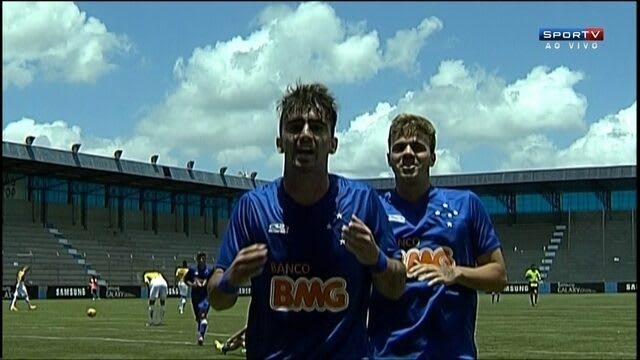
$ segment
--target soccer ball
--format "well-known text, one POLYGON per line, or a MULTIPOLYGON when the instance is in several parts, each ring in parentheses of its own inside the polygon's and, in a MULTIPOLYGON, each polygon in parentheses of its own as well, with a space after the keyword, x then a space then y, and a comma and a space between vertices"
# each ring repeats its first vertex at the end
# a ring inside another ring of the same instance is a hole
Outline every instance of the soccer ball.
POLYGON ((88 308, 86 312, 86 315, 89 317, 95 317, 96 315, 96 309, 92 308, 88 308))

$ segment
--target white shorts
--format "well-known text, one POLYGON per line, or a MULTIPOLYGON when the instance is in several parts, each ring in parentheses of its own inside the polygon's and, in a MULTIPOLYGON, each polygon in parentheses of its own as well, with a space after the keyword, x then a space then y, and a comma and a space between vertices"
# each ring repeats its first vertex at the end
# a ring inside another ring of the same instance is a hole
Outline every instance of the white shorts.
POLYGON ((156 278, 150 281, 150 285, 149 300, 155 300, 159 298, 162 300, 166 300, 168 291, 168 286, 166 281, 162 278, 156 278))
POLYGON ((183 281, 179 281, 178 284, 179 293, 181 297, 187 297, 188 295, 189 288, 187 284, 183 281))
POLYGON ((28 297, 28 293, 26 287, 23 282, 22 282, 18 284, 14 293, 14 297, 17 296, 25 298, 28 297))

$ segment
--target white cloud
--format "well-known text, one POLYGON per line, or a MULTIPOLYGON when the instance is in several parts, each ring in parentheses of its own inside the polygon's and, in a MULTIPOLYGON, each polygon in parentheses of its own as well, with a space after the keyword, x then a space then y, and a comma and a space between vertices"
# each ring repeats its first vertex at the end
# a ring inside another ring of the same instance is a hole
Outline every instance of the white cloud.
POLYGON ((3 92, 10 85, 23 87, 31 83, 36 76, 40 75, 48 79, 60 79, 71 82, 92 82, 115 67, 108 59, 108 55, 117 51, 127 51, 130 45, 125 37, 110 33, 101 21, 93 17, 87 17, 86 13, 80 11, 74 3, 68 2, 2 2, 2 27, 3 92))
POLYGON ((81 143, 80 153, 84 153, 111 157, 116 149, 123 149, 122 159, 126 159, 147 162, 152 154, 159 154, 159 163, 169 165, 179 165, 175 157, 171 155, 171 149, 156 142, 146 136, 134 136, 126 139, 120 138, 108 139, 91 136, 84 136, 80 127, 76 125, 70 125, 66 122, 60 120, 49 123, 39 123, 29 118, 23 118, 17 121, 9 123, 3 130, 3 141, 23 143, 27 136, 36 136, 33 145, 69 151, 73 143, 81 143))
POLYGON ((332 157, 330 163, 330 170, 339 173, 352 177, 365 176, 376 176, 388 170, 386 163, 387 137, 391 119, 390 115, 396 107, 386 103, 379 103, 373 113, 365 113, 352 120, 346 130, 336 134, 338 141, 338 150, 332 157))
POLYGON ((541 134, 534 134, 520 141, 514 141, 509 144, 510 155, 501 167, 505 169, 523 169, 565 167, 593 166, 628 165, 637 165, 636 155, 637 139, 636 125, 637 117, 636 100, 633 104, 615 114, 611 114, 591 124, 586 134, 576 140, 566 148, 560 149, 545 136, 541 134))
MULTIPOLYGON (((373 113, 365 113, 355 118, 345 130, 336 134, 339 141, 337 153, 330 158, 330 170, 353 178, 372 177, 391 177, 392 173, 387 164, 386 155, 388 148, 388 133, 392 118, 397 114, 396 107, 386 103, 379 103, 373 113)), ((460 171, 459 156, 448 149, 436 149, 437 160, 431 174, 445 174, 460 171)))
POLYGON ((460 155, 449 149, 436 149, 436 162, 431 172, 432 175, 441 175, 458 173, 463 172, 460 163, 460 155))
MULTIPOLYGON (((327 3, 301 3, 296 9, 282 4, 269 7, 254 20, 252 33, 194 49, 189 57, 177 59, 172 72, 178 84, 162 103, 149 108, 136 126, 136 134, 127 138, 107 139, 83 135, 79 128, 63 122, 38 123, 30 119, 23 119, 6 126, 2 139, 23 142, 26 135, 39 135, 36 144, 49 139, 51 146, 66 149, 74 142, 83 143, 81 151, 111 156, 116 147, 124 149, 123 157, 147 162, 152 153, 160 154, 160 163, 174 165, 193 159, 211 161, 201 168, 215 169, 226 164, 231 174, 241 170, 258 170, 260 178, 272 179, 282 173, 282 155, 276 153, 274 143, 277 132, 276 102, 281 96, 285 87, 299 79, 305 82, 318 81, 334 86, 366 81, 386 69, 393 68, 415 74, 417 57, 429 36, 444 27, 438 18, 426 18, 414 28, 400 29, 391 38, 381 39, 375 30, 367 30, 366 22, 348 23, 339 18, 327 3)), ((388 127, 392 118, 400 112, 414 112, 432 120, 437 130, 437 160, 432 174, 462 173, 461 158, 490 146, 500 155, 497 161, 504 169, 570 166, 581 164, 605 165, 635 162, 636 104, 589 126, 585 118, 587 99, 574 88, 586 75, 565 67, 552 68, 537 66, 517 79, 508 80, 477 67, 469 67, 460 59, 443 60, 435 72, 425 77, 422 87, 408 90, 404 96, 373 104, 368 112, 355 117, 346 128, 335 135, 339 138, 338 152, 330 158, 330 170, 353 177, 391 176, 386 160, 388 127), (576 141, 565 149, 559 149, 548 136, 559 131, 576 134, 576 141)), ((39 60, 3 62, 3 75, 10 74, 14 84, 28 84, 36 73, 47 67, 39 60)))
MULTIPOLYGON (((371 177, 389 173, 385 157, 387 146, 388 129, 394 116, 402 112, 410 112, 425 116, 433 122, 436 129, 438 159, 433 169, 433 174, 461 173, 460 157, 472 151, 480 151, 488 144, 498 147, 506 155, 515 151, 507 145, 515 138, 524 138, 543 132, 551 133, 560 130, 580 131, 586 128, 584 116, 587 103, 585 97, 575 91, 574 86, 584 75, 561 66, 555 69, 535 67, 525 77, 510 84, 500 77, 488 74, 481 69, 468 69, 461 60, 444 60, 439 66, 438 71, 428 79, 422 89, 408 92, 394 104, 379 103, 374 112, 361 115, 352 121, 346 130, 338 134, 340 141, 339 150, 331 162, 333 170, 356 176, 371 177)), ((530 146, 540 147, 544 139, 532 136, 530 146)))
POLYGON ((416 60, 419 52, 426 39, 434 32, 442 29, 443 25, 442 21, 435 17, 425 18, 417 28, 398 30, 393 38, 387 39, 386 46, 385 60, 389 66, 393 66, 406 71, 416 71, 416 60))
POLYGON ((586 128, 584 116, 586 111, 587 102, 585 97, 575 91, 574 86, 582 79, 584 75, 564 67, 553 69, 542 67, 534 67, 526 77, 509 84, 502 78, 487 73, 481 69, 467 69, 461 60, 446 60, 441 62, 437 73, 430 78, 419 91, 414 91, 412 99, 402 99, 398 105, 403 111, 414 112, 424 115, 434 122, 441 137, 450 145, 462 150, 467 149, 469 145, 482 143, 491 144, 516 137, 523 137, 535 132, 564 130, 581 131, 586 128))
POLYGON ((394 52, 390 57, 380 46, 381 40, 375 30, 367 31, 363 22, 348 24, 339 18, 332 7, 324 3, 302 3, 295 9, 280 4, 265 9, 255 20, 256 30, 244 37, 240 36, 195 49, 189 58, 180 58, 175 62, 173 73, 179 84, 163 103, 156 106, 137 124, 137 132, 175 149, 187 149, 194 154, 217 154, 214 158, 218 163, 213 166, 227 164, 234 160, 256 161, 262 164, 277 164, 269 159, 277 132, 276 100, 281 97, 286 86, 297 81, 318 81, 328 84, 348 84, 369 79, 383 69, 391 67, 402 68, 415 63, 418 53, 426 38, 442 26, 437 18, 427 18, 414 29, 402 30, 387 43, 387 52, 394 52), (402 44, 411 44, 412 52, 405 52, 402 44), (248 152, 242 156, 233 154, 240 149, 248 152))
POLYGON ((27 118, 22 119, 8 124, 3 130, 3 140, 12 142, 23 143, 27 136, 35 136, 34 145, 49 147, 59 149, 69 150, 72 144, 80 142, 81 136, 81 129, 77 126, 69 126, 65 121, 56 121, 49 123, 38 124, 35 120, 27 118))

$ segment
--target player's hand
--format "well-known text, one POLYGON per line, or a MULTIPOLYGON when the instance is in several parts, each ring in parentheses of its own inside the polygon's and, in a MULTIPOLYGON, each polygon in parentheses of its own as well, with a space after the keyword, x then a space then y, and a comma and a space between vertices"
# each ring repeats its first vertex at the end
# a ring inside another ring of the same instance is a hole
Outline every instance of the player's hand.
POLYGON ((365 265, 373 265, 377 262, 379 251, 380 251, 376 243, 373 235, 371 231, 359 218, 352 214, 351 220, 348 225, 343 225, 342 229, 342 240, 344 240, 346 249, 355 255, 359 262, 365 265))
POLYGON ((415 260, 413 265, 408 272, 407 277, 410 278, 416 278, 420 281, 428 281, 428 286, 432 286, 439 283, 442 283, 446 285, 450 285, 455 283, 458 276, 455 265, 451 265, 445 264, 441 266, 430 264, 423 264, 416 260, 415 260))
POLYGON ((260 274, 261 274, 268 259, 268 251, 266 244, 258 243, 246 247, 240 250, 229 268, 227 269, 229 282, 231 286, 239 286, 247 282, 252 278, 260 274))

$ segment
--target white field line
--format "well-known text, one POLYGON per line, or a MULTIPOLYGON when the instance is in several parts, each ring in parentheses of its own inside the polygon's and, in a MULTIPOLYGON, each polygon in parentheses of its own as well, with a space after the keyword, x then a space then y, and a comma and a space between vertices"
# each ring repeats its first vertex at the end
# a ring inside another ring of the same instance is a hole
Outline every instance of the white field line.
POLYGON ((568 351, 543 350, 542 350, 526 350, 523 352, 530 353, 544 354, 559 355, 607 355, 611 356, 613 355, 620 356, 624 356, 635 357, 637 353, 627 352, 609 352, 611 351, 604 352, 600 352, 584 351, 580 352, 568 351))
POLYGON ((67 337, 49 336, 27 335, 6 335, 2 338, 20 338, 24 339, 27 338, 45 340, 60 340, 64 341, 75 340, 83 340, 95 342, 99 341, 110 342, 133 343, 140 343, 163 344, 190 345, 194 345, 196 342, 176 341, 162 340, 128 339, 116 338, 94 337, 67 337))

